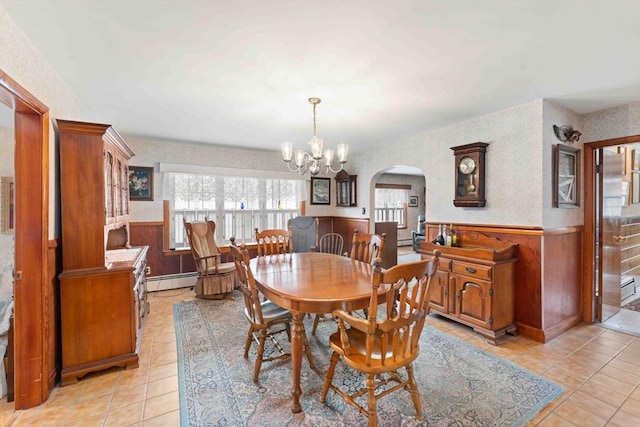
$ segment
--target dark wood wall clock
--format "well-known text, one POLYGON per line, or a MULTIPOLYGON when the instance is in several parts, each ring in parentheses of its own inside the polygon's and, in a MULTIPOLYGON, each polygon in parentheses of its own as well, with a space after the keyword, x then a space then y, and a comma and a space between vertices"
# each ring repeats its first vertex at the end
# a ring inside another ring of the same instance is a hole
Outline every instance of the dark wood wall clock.
POLYGON ((478 142, 474 143, 450 148, 454 151, 455 161, 455 196, 453 202, 456 207, 484 207, 486 203, 485 194, 485 156, 488 143, 478 142))

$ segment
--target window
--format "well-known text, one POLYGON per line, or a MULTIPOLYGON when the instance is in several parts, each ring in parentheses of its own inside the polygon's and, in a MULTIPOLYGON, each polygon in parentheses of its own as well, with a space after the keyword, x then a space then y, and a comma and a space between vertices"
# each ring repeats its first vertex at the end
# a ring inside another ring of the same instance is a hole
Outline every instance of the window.
POLYGON ((169 200, 171 225, 169 243, 171 248, 179 248, 188 247, 188 240, 185 234, 183 220, 189 221, 210 219, 216 222, 216 239, 219 244, 228 244, 230 237, 235 237, 237 242, 254 242, 255 228, 264 229, 286 229, 288 220, 299 215, 300 201, 304 199, 304 181, 300 180, 180 173, 165 173, 165 199, 169 200))
POLYGON ((407 205, 409 200, 411 187, 410 185, 394 184, 376 184, 375 193, 375 222, 398 222, 398 228, 406 228, 407 216, 407 205))

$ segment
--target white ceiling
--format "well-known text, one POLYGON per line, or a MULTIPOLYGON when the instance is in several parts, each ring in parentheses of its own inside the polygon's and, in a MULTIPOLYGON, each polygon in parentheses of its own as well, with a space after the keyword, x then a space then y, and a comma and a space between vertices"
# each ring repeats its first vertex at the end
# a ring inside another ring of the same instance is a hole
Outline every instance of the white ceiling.
POLYGON ((320 97, 317 132, 329 147, 346 141, 353 151, 403 138, 545 97, 582 114, 640 100, 640 1, 418 1, 175 1, 26 1, 0 0, 2 7, 88 107, 99 113, 122 134, 278 150, 285 139, 302 146, 312 134, 310 96, 320 97))

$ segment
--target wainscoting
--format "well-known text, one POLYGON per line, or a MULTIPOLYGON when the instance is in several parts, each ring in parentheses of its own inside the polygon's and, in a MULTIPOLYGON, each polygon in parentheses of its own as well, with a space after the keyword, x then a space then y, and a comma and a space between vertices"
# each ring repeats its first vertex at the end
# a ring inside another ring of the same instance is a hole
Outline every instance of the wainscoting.
MULTIPOLYGON (((475 231, 500 240, 510 241, 518 244, 515 278, 516 298, 515 316, 520 333, 540 342, 546 342, 556 337, 582 321, 582 256, 583 226, 569 227, 551 230, 534 227, 508 227, 504 226, 453 224, 460 231, 475 231)), ((435 239, 438 233, 438 223, 426 223, 426 236, 429 241, 435 239)))

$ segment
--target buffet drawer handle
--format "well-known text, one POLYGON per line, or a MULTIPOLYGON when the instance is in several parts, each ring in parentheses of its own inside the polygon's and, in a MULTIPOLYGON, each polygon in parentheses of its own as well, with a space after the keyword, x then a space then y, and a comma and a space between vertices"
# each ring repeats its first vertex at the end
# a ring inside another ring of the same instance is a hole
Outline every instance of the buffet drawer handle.
POLYGON ((474 268, 470 267, 466 267, 465 270, 469 273, 476 273, 477 270, 474 268))

